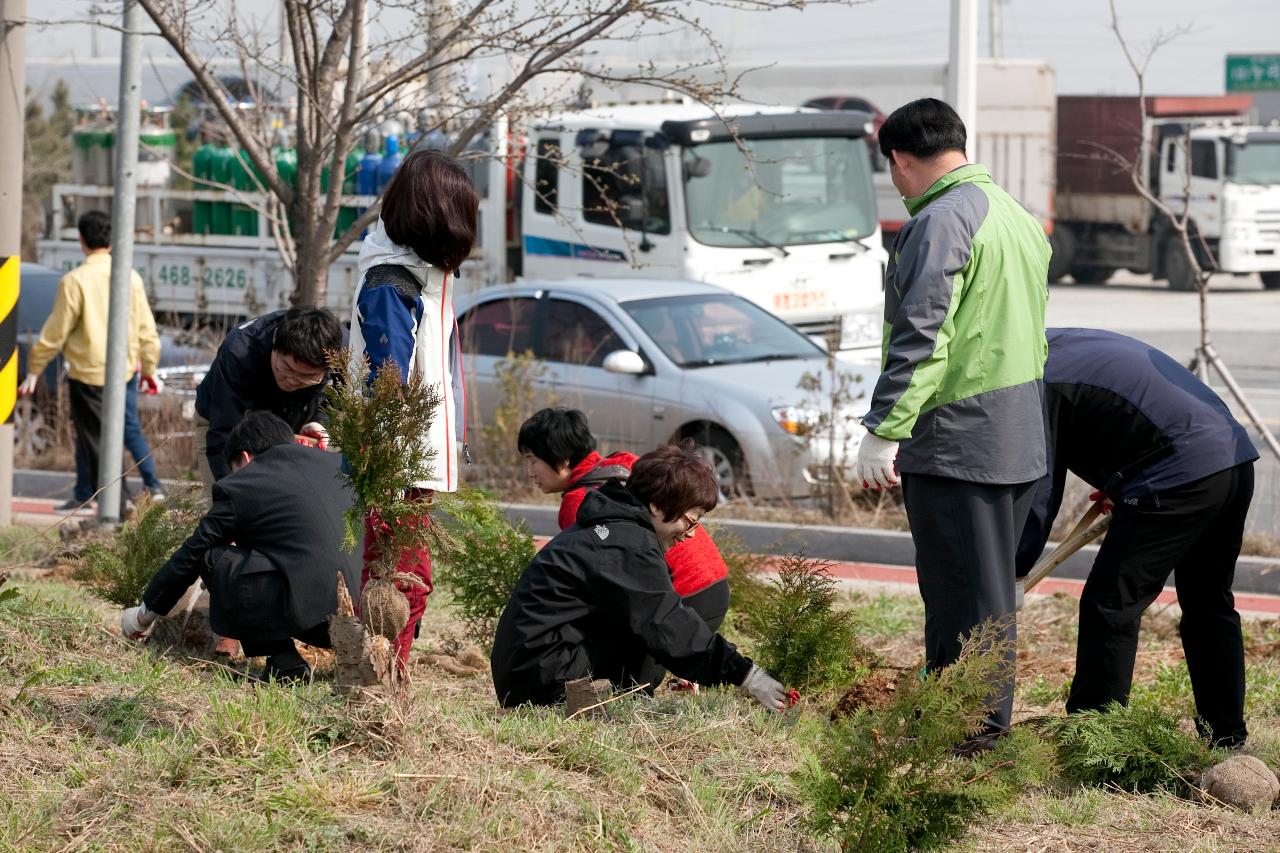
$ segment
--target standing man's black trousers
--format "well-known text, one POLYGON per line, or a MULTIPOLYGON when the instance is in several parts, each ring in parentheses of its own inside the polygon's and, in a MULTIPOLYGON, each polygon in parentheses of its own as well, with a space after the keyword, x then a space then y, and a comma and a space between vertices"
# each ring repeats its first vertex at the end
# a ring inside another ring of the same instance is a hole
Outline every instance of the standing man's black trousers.
POLYGON ((87 384, 68 378, 70 415, 75 432, 75 443, 77 451, 82 454, 88 466, 89 480, 92 494, 98 491, 101 422, 104 387, 87 384))
POLYGON ((1015 558, 1018 542, 1030 512, 1035 484, 983 484, 930 475, 905 473, 901 477, 905 506, 915 547, 918 581, 925 608, 925 647, 927 668, 937 670, 957 660, 963 641, 973 629, 989 619, 998 623, 1001 638, 1009 642, 1006 673, 994 687, 993 712, 987 719, 988 732, 1004 731, 1010 726, 1013 697, 1016 638, 1015 558))
POLYGON ((1126 505, 1119 504, 1081 596, 1076 672, 1067 702, 1067 712, 1101 708, 1112 702, 1128 702, 1142 613, 1155 600, 1173 571, 1182 616, 1179 627, 1198 714, 1197 728, 1219 745, 1236 746, 1248 736, 1243 717, 1245 686, 1244 657, 1240 622, 1231 588, 1254 484, 1252 461, 1126 505))

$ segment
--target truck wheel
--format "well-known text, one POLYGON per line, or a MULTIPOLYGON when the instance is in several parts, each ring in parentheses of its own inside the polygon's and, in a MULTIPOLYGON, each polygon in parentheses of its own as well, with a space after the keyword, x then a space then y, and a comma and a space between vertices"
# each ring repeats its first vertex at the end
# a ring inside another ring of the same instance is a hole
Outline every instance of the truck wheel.
POLYGON ((1116 268, 1090 265, 1079 264, 1071 266, 1070 273, 1076 282, 1082 284, 1103 284, 1116 272, 1116 268))
POLYGON ((1171 239, 1166 242, 1163 250, 1164 270, 1170 289, 1179 292, 1196 291, 1196 278, 1180 241, 1171 239))
POLYGON ((1280 271, 1273 271, 1271 272, 1264 272, 1260 274, 1264 288, 1270 290, 1280 289, 1280 271))
POLYGON ((1048 269, 1048 279, 1050 283, 1055 283, 1060 281, 1070 272, 1075 252, 1076 241, 1074 233, 1066 227, 1058 227, 1050 234, 1049 239, 1052 252, 1048 269))

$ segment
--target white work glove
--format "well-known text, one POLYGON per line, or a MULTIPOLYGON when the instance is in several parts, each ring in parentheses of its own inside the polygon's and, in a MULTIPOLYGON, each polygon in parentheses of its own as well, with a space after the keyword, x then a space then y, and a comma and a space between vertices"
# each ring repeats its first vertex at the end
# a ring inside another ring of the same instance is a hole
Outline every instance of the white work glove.
POLYGON ((899 479, 895 469, 895 462, 899 447, 899 442, 882 439, 869 431, 863 438, 858 452, 856 473, 864 488, 888 489, 899 484, 899 479))
POLYGON ((316 440, 320 449, 326 449, 329 441, 329 435, 325 427, 318 422, 310 422, 300 427, 299 434, 316 440))
POLYGON ((36 374, 28 374, 19 385, 17 391, 17 396, 22 397, 29 396, 35 393, 38 383, 40 377, 36 374))
POLYGON ((158 376, 142 376, 139 381, 139 385, 141 392, 145 395, 157 395, 163 392, 166 383, 158 376))
POLYGON ((743 693, 752 697, 768 710, 780 712, 787 707, 787 692, 783 685, 762 669, 753 665, 741 684, 740 689, 743 693))
POLYGON ((129 639, 140 639, 145 631, 154 621, 156 617, 143 603, 123 611, 121 619, 121 634, 129 639))

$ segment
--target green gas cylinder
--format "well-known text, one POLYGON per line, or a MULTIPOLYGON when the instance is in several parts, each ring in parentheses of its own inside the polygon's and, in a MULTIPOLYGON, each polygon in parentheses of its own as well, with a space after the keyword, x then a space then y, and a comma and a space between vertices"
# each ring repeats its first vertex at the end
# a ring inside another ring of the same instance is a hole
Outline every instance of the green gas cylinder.
MULTIPOLYGON (((206 190, 211 189, 203 182, 211 179, 211 167, 215 145, 206 142, 197 149, 193 156, 193 173, 195 180, 195 190, 206 190)), ((193 219, 192 224, 193 232, 197 234, 211 234, 211 226, 212 202, 198 200, 193 203, 193 219)))
MULTIPOLYGON (((222 143, 214 148, 211 158, 210 180, 222 185, 232 185, 234 173, 235 152, 228 144, 222 143)), ((211 233, 217 235, 229 235, 233 233, 233 217, 232 202, 220 200, 211 203, 211 233)), ((225 197, 230 198, 229 193, 225 197)))
MULTIPOLYGON (((237 199, 231 206, 231 219, 232 233, 239 236, 258 236, 258 214, 255 208, 237 199)), ((238 190, 249 193, 256 192, 258 186, 246 164, 250 162, 246 152, 241 151, 239 156, 232 159, 230 165, 232 176, 231 184, 238 190)))

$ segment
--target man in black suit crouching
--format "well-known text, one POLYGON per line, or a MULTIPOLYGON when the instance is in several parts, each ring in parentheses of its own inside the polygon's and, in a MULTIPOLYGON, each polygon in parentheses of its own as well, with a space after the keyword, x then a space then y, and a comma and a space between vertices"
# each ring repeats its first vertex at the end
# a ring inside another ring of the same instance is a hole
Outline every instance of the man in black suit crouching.
POLYGON ((284 680, 308 678, 311 671, 294 646, 293 638, 317 647, 330 647, 327 620, 337 609, 336 577, 342 571, 351 590, 359 590, 360 566, 358 555, 343 549, 343 513, 352 505, 352 495, 339 476, 341 455, 298 445, 290 425, 270 412, 250 411, 229 434, 223 454, 232 473, 213 484, 213 503, 195 530, 152 579, 139 606, 124 610, 120 627, 124 636, 138 639, 158 614, 168 613, 198 576, 210 591, 210 622, 214 633, 240 640, 246 657, 267 656, 265 677, 284 680))

